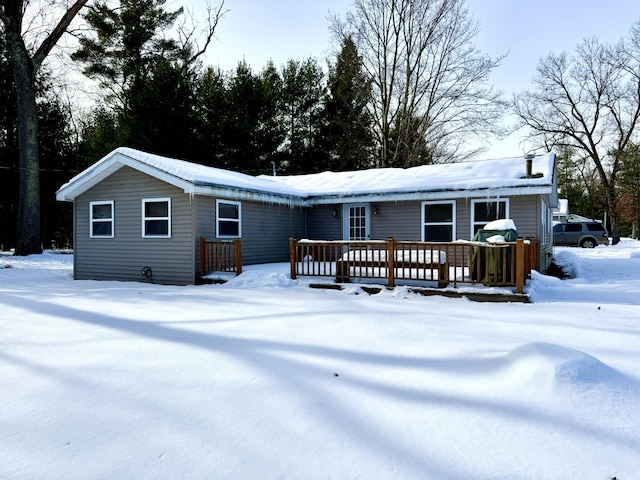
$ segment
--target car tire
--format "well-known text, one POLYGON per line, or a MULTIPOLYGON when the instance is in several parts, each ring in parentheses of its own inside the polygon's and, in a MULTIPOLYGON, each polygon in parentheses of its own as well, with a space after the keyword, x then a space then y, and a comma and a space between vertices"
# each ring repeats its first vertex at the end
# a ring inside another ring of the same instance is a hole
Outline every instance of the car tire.
POLYGON ((583 239, 580 244, 581 247, 584 248, 595 248, 597 242, 592 239, 588 238, 587 239, 583 239))

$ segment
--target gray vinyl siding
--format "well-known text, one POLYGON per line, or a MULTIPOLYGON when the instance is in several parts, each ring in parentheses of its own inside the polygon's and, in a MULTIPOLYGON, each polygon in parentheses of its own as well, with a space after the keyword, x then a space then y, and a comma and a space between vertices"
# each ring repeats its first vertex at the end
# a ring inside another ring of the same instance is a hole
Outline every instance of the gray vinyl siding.
MULTIPOLYGON (((538 237, 540 228, 538 219, 539 211, 539 196, 529 196, 502 197, 500 200, 507 200, 509 204, 509 217, 515 221, 519 236, 528 237, 538 237)), ((464 198, 456 200, 456 238, 462 240, 469 240, 473 237, 471 223, 472 209, 473 201, 489 201, 496 200, 496 198, 477 197, 475 198, 464 198)))
MULTIPOLYGON (((421 221, 420 216, 420 201, 408 201, 406 202, 381 202, 369 204, 371 213, 377 205, 379 214, 370 214, 371 240, 384 240, 391 237, 401 240, 420 240, 421 221)), ((315 240, 343 240, 343 212, 342 203, 333 205, 323 205, 312 207, 307 210, 307 238, 315 240), (337 214, 333 215, 334 209, 337 214)))
POLYGON ((242 202, 242 237, 243 263, 248 265, 253 264, 279 262, 289 262, 289 238, 300 238, 304 232, 304 210, 297 207, 292 208, 281 205, 260 204, 252 202, 242 202))
POLYGON ((520 196, 510 198, 510 217, 514 220, 520 237, 533 237, 540 238, 541 234, 541 226, 540 197, 536 195, 520 196))
MULTIPOLYGON (((300 238, 304 236, 305 215, 303 209, 295 207, 291 208, 285 205, 267 204, 255 202, 241 201, 241 224, 242 258, 244 265, 264 263, 285 262, 289 261, 289 237, 300 238)), ((209 240, 216 240, 216 197, 198 197, 196 201, 197 209, 196 217, 198 221, 197 236, 201 236, 209 240)), ((236 201, 235 200, 219 198, 222 200, 236 201)))
MULTIPOLYGON (((377 205, 379 213, 370 217, 371 227, 371 238, 375 240, 383 240, 392 237, 398 240, 415 241, 420 241, 422 233, 422 201, 407 201, 405 202, 379 202, 371 204, 371 212, 377 205)), ((342 210, 341 205, 326 205, 309 208, 308 213, 308 238, 318 240, 337 240, 342 239, 342 210), (339 213, 336 218, 331 214, 335 207, 339 213)), ((515 221, 520 236, 535 237, 540 237, 540 196, 519 196, 508 198, 510 217, 515 221)), ((469 240, 473 237, 471 233, 471 216, 472 200, 481 200, 490 201, 490 198, 459 198, 454 200, 456 207, 456 239, 469 240)))
POLYGON ((321 205, 312 207, 307 209, 307 218, 306 233, 303 237, 314 240, 342 240, 342 204, 338 205, 321 205), (334 216, 334 209, 336 213, 334 216))
POLYGON ((456 240, 471 240, 473 236, 471 233, 471 210, 472 200, 469 198, 461 198, 456 200, 456 240))
POLYGON ((408 201, 406 202, 396 202, 378 203, 372 204, 372 210, 378 205, 378 213, 371 216, 371 237, 375 240, 386 240, 389 236, 401 241, 421 241, 421 201, 408 201))
POLYGON ((181 190, 157 179, 127 167, 123 167, 76 199, 74 219, 75 227, 75 262, 74 275, 76 279, 117 280, 147 281, 140 271, 145 267, 152 268, 152 282, 167 284, 189 284, 195 281, 193 206, 190 197, 181 190), (142 199, 171 197, 171 238, 142 238, 142 199), (90 220, 89 203, 93 201, 105 201, 114 200, 114 238, 89 238, 90 220))

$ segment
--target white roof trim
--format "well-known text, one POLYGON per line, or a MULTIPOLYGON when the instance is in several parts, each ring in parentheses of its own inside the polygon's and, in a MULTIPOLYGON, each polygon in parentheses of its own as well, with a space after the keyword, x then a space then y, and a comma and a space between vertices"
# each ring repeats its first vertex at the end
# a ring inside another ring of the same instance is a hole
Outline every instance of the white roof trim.
POLYGON ((62 186, 56 193, 56 200, 61 201, 72 201, 78 196, 84 193, 124 166, 129 167, 181 189, 187 194, 193 195, 197 194, 211 196, 217 196, 242 200, 251 200, 293 206, 301 206, 307 203, 304 198, 295 196, 231 186, 201 185, 181 178, 123 153, 118 149, 100 160, 62 186))
MULTIPOLYGON (((246 200, 293 206, 307 206, 319 204, 333 204, 349 202, 368 202, 453 199, 458 198, 491 198, 524 195, 549 195, 553 207, 557 202, 557 195, 552 167, 554 158, 552 153, 541 162, 547 162, 547 175, 541 179, 527 180, 524 184, 512 176, 502 185, 489 183, 487 187, 482 186, 482 180, 455 187, 456 182, 438 187, 437 183, 422 189, 422 182, 414 182, 413 191, 406 191, 407 185, 401 181, 396 183, 398 191, 369 192, 356 189, 344 194, 332 193, 332 179, 344 174, 356 181, 363 179, 360 172, 327 173, 328 176, 309 176, 272 178, 264 176, 256 177, 158 156, 127 148, 118 148, 73 178, 58 190, 55 197, 61 201, 72 201, 124 166, 132 168, 180 189, 187 194, 221 197, 236 200, 246 200), (310 179, 321 188, 305 188, 304 182, 310 179)), ((377 175, 381 172, 361 171, 364 176, 377 175)), ((390 170, 390 175, 403 175, 402 170, 390 170)), ((463 168, 472 168, 475 164, 466 164, 463 168)))
POLYGON ((529 187, 511 187, 479 189, 457 190, 430 191, 392 194, 388 193, 362 195, 344 196, 321 196, 309 198, 309 205, 320 205, 341 203, 362 202, 403 201, 412 201, 416 200, 420 201, 477 198, 502 198, 511 196, 530 195, 548 195, 552 194, 552 188, 549 186, 533 186, 529 187))

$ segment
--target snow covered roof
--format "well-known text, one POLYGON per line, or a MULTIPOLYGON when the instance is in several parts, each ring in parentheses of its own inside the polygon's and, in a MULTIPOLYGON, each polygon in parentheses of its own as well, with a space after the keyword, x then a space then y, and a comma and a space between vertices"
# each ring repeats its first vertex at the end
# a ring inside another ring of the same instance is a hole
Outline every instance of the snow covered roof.
POLYGON ((558 202, 558 207, 554 209, 553 210, 553 215, 565 217, 569 214, 569 204, 568 199, 559 199, 558 202))
POLYGON ((272 177, 263 177, 304 192, 310 198, 315 198, 317 203, 327 203, 341 197, 356 196, 364 200, 374 200, 383 196, 399 200, 416 199, 464 197, 486 195, 490 189, 492 195, 513 195, 525 193, 555 194, 554 166, 555 156, 552 152, 533 159, 531 177, 526 177, 526 162, 522 157, 420 166, 405 169, 399 168, 387 168, 342 172, 325 172, 316 174, 272 177))
POLYGON ((181 160, 156 155, 125 147, 119 147, 63 185, 56 194, 57 201, 72 201, 79 195, 85 192, 124 166, 131 167, 182 189, 189 194, 216 195, 241 199, 253 199, 284 203, 303 203, 299 190, 272 181, 268 178, 262 178, 218 168, 210 167, 181 160))
POLYGON ((179 188, 190 194, 212 195, 243 199, 300 205, 335 203, 337 199, 352 198, 359 201, 429 199, 478 196, 500 196, 524 194, 546 194, 556 197, 554 170, 555 155, 551 153, 533 159, 532 175, 527 178, 525 160, 521 158, 512 158, 420 166, 406 169, 390 168, 343 172, 325 172, 316 174, 284 176, 252 176, 142 152, 134 149, 121 147, 113 151, 93 165, 73 178, 59 189, 56 196, 60 201, 71 201, 122 167, 128 166, 162 180, 179 188))

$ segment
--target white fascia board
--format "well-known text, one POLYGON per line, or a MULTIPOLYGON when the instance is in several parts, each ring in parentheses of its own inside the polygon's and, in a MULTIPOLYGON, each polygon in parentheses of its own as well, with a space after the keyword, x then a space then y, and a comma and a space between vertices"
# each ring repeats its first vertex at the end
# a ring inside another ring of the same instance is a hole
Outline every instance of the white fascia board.
POLYGON ((283 195, 279 195, 275 193, 247 190, 247 189, 217 186, 202 185, 200 186, 193 186, 192 192, 186 192, 196 195, 212 196, 240 201, 241 200, 283 205, 294 207, 303 207, 308 206, 312 203, 301 197, 283 195))
POLYGON ((79 176, 73 179, 56 192, 56 199, 59 201, 73 201, 78 196, 82 194, 108 177, 124 166, 126 166, 161 180, 182 189, 189 194, 193 189, 192 183, 169 174, 163 171, 120 153, 116 153, 103 162, 99 162, 79 176))
POLYGON ((56 199, 59 201, 74 201, 76 197, 99 183, 107 177, 115 172, 124 165, 111 159, 104 162, 95 164, 95 165, 74 178, 62 187, 56 193, 56 199))
POLYGON ((192 182, 176 176, 120 153, 116 153, 111 157, 107 158, 104 162, 99 162, 79 176, 73 179, 56 193, 56 200, 61 201, 73 201, 78 196, 82 194, 124 166, 127 166, 178 188, 190 195, 199 195, 214 196, 239 200, 250 200, 292 206, 307 206, 307 202, 304 198, 284 195, 268 192, 252 191, 244 189, 225 186, 205 185, 197 185, 192 182))
POLYGON ((340 195, 310 197, 309 201, 309 205, 320 205, 359 202, 388 202, 411 201, 444 200, 463 198, 497 198, 527 195, 552 195, 552 186, 511 187, 491 188, 483 189, 459 190, 425 191, 406 193, 388 193, 338 196, 340 195))

